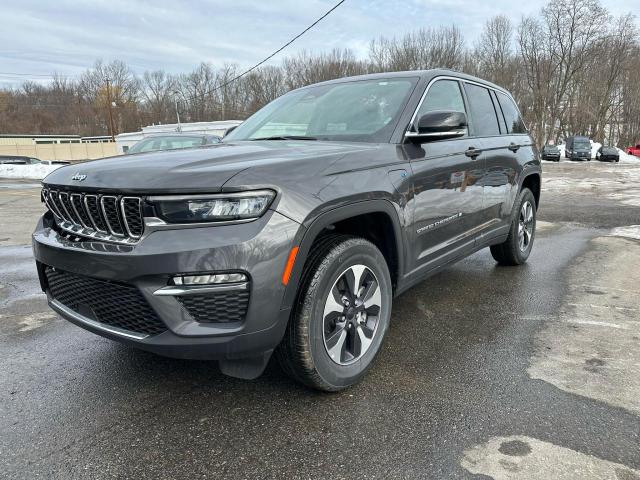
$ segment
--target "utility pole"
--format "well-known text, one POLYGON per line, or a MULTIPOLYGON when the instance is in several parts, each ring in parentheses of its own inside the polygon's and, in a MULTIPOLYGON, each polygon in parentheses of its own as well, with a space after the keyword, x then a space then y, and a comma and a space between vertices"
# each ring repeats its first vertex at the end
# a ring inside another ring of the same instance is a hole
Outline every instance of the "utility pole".
POLYGON ((113 142, 115 142, 115 131, 113 119, 113 115, 112 108, 113 106, 111 97, 110 80, 109 78, 106 78, 107 94, 108 107, 109 119, 110 131, 111 137, 113 142))
POLYGON ((178 132, 182 132, 179 114, 178 101, 177 97, 178 93, 178 91, 174 91, 174 101, 177 119, 177 123, 178 125, 177 130, 178 132))

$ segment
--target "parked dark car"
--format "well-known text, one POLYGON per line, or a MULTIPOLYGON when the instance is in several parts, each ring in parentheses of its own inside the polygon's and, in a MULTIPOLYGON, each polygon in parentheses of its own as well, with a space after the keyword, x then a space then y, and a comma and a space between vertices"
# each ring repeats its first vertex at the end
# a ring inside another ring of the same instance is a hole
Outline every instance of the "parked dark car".
POLYGON ((171 135, 157 135, 148 137, 141 140, 129 148, 125 153, 129 154, 178 149, 195 147, 220 143, 221 139, 219 136, 211 135, 173 134, 171 135))
POLYGON ((619 162, 619 153, 616 147, 602 145, 597 151, 596 155, 596 159, 600 161, 619 162))
POLYGON ((591 161, 591 143, 589 137, 579 136, 572 136, 567 138, 565 148, 565 158, 576 161, 591 161))
POLYGON ((41 164, 55 165, 56 164, 61 165, 65 165, 70 163, 69 161, 55 160, 42 160, 32 157, 25 156, 7 155, 0 155, 0 164, 26 165, 41 164))
POLYGON ((270 103, 231 132, 219 146, 111 158, 59 169, 44 178, 42 196, 48 208, 32 236, 40 282, 51 307, 66 319, 94 333, 156 353, 179 358, 217 360, 223 373, 245 379, 259 376, 274 352, 287 374, 316 390, 336 391, 358 382, 372 365, 389 326, 393 298, 453 262, 488 246, 497 262, 506 266, 525 263, 533 247, 542 172, 539 155, 511 95, 500 87, 475 77, 444 70, 380 73, 336 80, 296 89, 270 103))
POLYGON ((559 149, 556 145, 552 145, 548 144, 543 147, 541 153, 542 160, 546 160, 559 162, 561 154, 559 149))

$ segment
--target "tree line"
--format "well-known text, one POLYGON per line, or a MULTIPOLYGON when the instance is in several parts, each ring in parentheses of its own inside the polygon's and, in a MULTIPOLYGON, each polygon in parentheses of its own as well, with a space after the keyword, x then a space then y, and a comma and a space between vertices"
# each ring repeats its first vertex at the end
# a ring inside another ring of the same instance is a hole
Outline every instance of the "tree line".
POLYGON ((83 136, 109 134, 108 110, 111 102, 116 133, 139 130, 141 126, 160 123, 176 123, 176 107, 183 122, 244 119, 275 98, 292 89, 317 82, 346 76, 377 72, 425 69, 442 67, 476 75, 504 87, 513 94, 534 137, 540 145, 550 141, 558 142, 572 134, 584 134, 597 141, 623 146, 640 141, 640 48, 637 23, 631 14, 614 17, 596 0, 551 0, 538 14, 524 17, 516 24, 501 15, 488 19, 478 40, 468 45, 460 28, 454 25, 434 28, 422 28, 399 37, 377 37, 369 43, 368 58, 360 59, 349 49, 337 49, 321 53, 300 52, 283 60, 279 66, 263 66, 236 80, 241 70, 235 65, 214 66, 204 62, 188 73, 171 74, 162 70, 148 71, 139 76, 123 61, 98 62, 76 79, 57 75, 46 85, 27 81, 17 89, 0 90, 0 133, 76 133, 83 136))

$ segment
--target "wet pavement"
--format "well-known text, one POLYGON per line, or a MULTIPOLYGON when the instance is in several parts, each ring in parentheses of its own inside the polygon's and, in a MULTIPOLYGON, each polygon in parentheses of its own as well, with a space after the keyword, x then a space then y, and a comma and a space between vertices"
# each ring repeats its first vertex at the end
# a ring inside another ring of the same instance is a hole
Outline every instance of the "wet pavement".
POLYGON ((487 249, 454 265, 395 299, 388 337, 373 369, 360 385, 338 394, 318 394, 291 382, 274 363, 257 381, 247 382, 222 376, 213 363, 166 359, 114 343, 67 323, 48 310, 39 288, 25 229, 3 213, 14 204, 23 210, 22 223, 32 225, 40 208, 32 189, 0 189, 0 262, 0 478, 521 478, 583 478, 640 479, 640 305, 640 240, 633 238, 638 229, 612 230, 640 224, 640 206, 628 201, 638 190, 639 165, 593 164, 545 164, 542 204, 533 253, 525 267, 497 267, 487 249))

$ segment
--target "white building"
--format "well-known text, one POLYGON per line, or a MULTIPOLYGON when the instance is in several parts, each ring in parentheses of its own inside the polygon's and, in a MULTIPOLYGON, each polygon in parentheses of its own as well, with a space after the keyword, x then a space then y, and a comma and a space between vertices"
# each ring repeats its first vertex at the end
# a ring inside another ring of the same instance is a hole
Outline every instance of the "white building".
MULTIPOLYGON (((163 124, 161 125, 154 125, 143 127, 140 132, 123 133, 115 136, 118 153, 122 154, 133 145, 144 138, 151 136, 162 134, 174 134, 179 132, 178 124, 163 124)), ((243 122, 239 120, 226 120, 222 121, 203 122, 181 123, 180 126, 181 133, 192 133, 216 135, 222 137, 230 129, 237 126, 243 122)))

